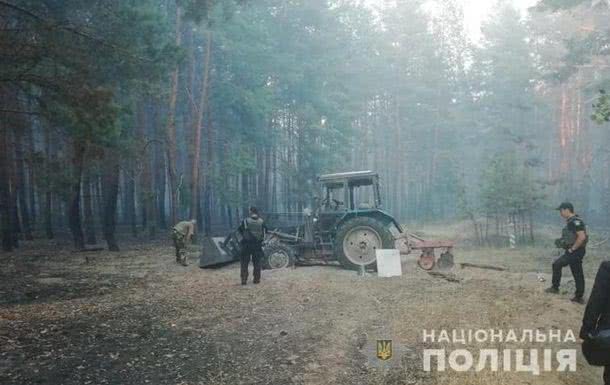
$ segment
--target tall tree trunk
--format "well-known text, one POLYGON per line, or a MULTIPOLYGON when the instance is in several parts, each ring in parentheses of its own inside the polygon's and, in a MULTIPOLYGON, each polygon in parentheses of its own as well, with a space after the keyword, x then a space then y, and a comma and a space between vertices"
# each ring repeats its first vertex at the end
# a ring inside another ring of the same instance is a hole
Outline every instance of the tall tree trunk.
POLYGON ((9 167, 12 171, 9 176, 10 196, 10 211, 12 230, 12 240, 14 248, 18 248, 19 244, 20 234, 22 233, 22 229, 19 216, 18 203, 18 196, 16 188, 15 177, 15 171, 14 162, 11 155, 11 151, 9 149, 9 167))
MULTIPOLYGON (((96 198, 95 201, 94 208, 102 226, 104 222, 104 218, 105 206, 103 192, 103 182, 104 168, 102 164, 102 169, 100 173, 95 174, 93 180, 93 193, 96 198)), ((105 234, 102 228, 102 239, 106 241, 105 234)))
POLYGON ((203 217, 204 233, 207 237, 211 235, 212 219, 212 199, 211 186, 207 183, 204 190, 204 194, 203 217))
MULTIPOLYGON (((137 218, 136 211, 136 201, 135 180, 134 176, 123 172, 123 178, 125 185, 124 203, 125 217, 126 221, 129 225, 133 236, 136 237, 138 236, 137 218)), ((130 159, 129 161, 131 166, 133 166, 129 168, 132 170, 135 168, 134 161, 130 159)))
POLYGON ((277 160, 279 155, 278 152, 278 148, 276 145, 276 141, 274 137, 272 147, 273 156, 272 154, 272 166, 271 166, 273 177, 271 187, 271 195, 270 199, 271 211, 277 211, 277 193, 278 185, 277 187, 278 173, 277 160))
POLYGON ((26 240, 32 240, 33 238, 30 223, 30 215, 28 205, 28 197, 26 189, 24 164, 23 145, 23 133, 21 128, 17 128, 14 132, 15 144, 14 142, 15 160, 15 186, 19 207, 19 211, 21 219, 22 229, 23 234, 26 240))
POLYGON ((7 132, 6 128, 0 125, 0 221, 1 219, 0 228, 2 235, 2 249, 5 251, 12 251, 13 247, 12 232, 11 213, 10 209, 11 203, 9 179, 9 170, 7 136, 7 132))
POLYGON ((71 194, 68 209, 68 215, 69 227, 73 237, 74 245, 76 249, 85 249, 84 235, 82 229, 80 211, 81 180, 83 169, 85 146, 83 142, 76 138, 73 142, 73 151, 72 164, 73 172, 70 191, 71 194))
POLYGON ((229 228, 233 229, 233 219, 231 205, 227 205, 226 207, 226 211, 227 215, 228 223, 229 228))
POLYGON ((530 209, 528 212, 529 228, 529 235, 531 244, 534 244, 535 240, 534 233, 534 229, 533 212, 531 211, 534 211, 530 209))
POLYGON ((118 156, 107 150, 104 165, 102 184, 102 195, 104 204, 103 219, 103 228, 104 238, 107 242, 108 250, 113 251, 119 251, 119 248, 115 238, 116 216, 120 169, 119 165, 118 156))
POLYGON ((30 218, 32 227, 35 227, 37 217, 36 202, 36 184, 35 171, 33 162, 35 154, 35 148, 33 130, 31 124, 30 124, 27 130, 27 141, 28 155, 27 159, 29 186, 29 198, 30 218))
POLYGON ((45 214, 44 224, 45 228, 45 232, 47 239, 54 239, 53 222, 52 215, 53 203, 52 194, 50 190, 45 191, 44 216, 45 214))
MULTIPOLYGON (((262 193, 264 202, 263 206, 263 210, 269 211, 270 207, 270 196, 271 166, 271 158, 272 148, 273 147, 269 146, 264 149, 264 169, 262 193)), ((272 125, 271 122, 268 129, 268 137, 273 137, 271 129, 272 125)))
MULTIPOLYGON (((165 204, 166 180, 166 175, 165 156, 163 152, 163 147, 159 141, 155 141, 154 146, 154 157, 155 183, 157 211, 158 227, 165 230, 167 227, 166 221, 165 204)), ((160 131, 162 128, 160 124, 159 113, 160 113, 158 101, 156 100, 154 105, 155 125, 155 138, 159 137, 160 131)))
MULTIPOLYGON (((176 123, 175 119, 176 113, 176 105, 178 89, 179 73, 179 68, 177 64, 171 76, 171 86, 169 102, 168 120, 166 129, 168 174, 170 193, 170 220, 172 224, 176 223, 177 215, 177 176, 176 161, 177 155, 176 132, 176 123)), ((181 38, 181 8, 177 4, 176 9, 176 21, 175 40, 176 46, 180 46, 181 38)))
POLYGON ((48 239, 54 239, 52 211, 52 184, 51 179, 52 157, 52 145, 50 133, 50 127, 46 126, 45 125, 44 130, 45 160, 45 175, 48 182, 44 188, 44 222, 45 232, 48 239))
MULTIPOLYGON (((141 176, 141 180, 140 187, 143 218, 146 218, 145 226, 148 230, 149 236, 153 239, 156 235, 156 219, 154 218, 155 210, 155 197, 152 177, 150 152, 146 148, 142 155, 143 168, 141 176)), ((138 136, 141 138, 147 138, 146 128, 147 124, 145 107, 143 103, 141 103, 138 108, 138 116, 136 124, 138 136)))
POLYGON ((86 244, 93 245, 97 243, 95 232, 94 215, 92 205, 92 197, 90 177, 90 171, 84 171, 83 190, 84 218, 85 233, 86 235, 86 244))
POLYGON ((191 197, 190 218, 196 218, 197 214, 197 208, 199 201, 198 197, 200 188, 199 183, 200 168, 201 148, 201 136, 204 113, 206 112, 208 99, 208 89, 212 39, 212 34, 209 29, 206 33, 206 49, 205 53, 203 74, 200 94, 201 96, 197 118, 194 123, 193 130, 193 155, 191 169, 191 197))
MULTIPOLYGON (((212 179, 214 172, 214 156, 215 152, 214 139, 214 130, 212 117, 210 109, 210 104, 208 100, 206 103, 206 114, 207 118, 206 131, 205 133, 207 146, 206 153, 206 159, 204 171, 204 179, 203 183, 204 189, 204 197, 203 220, 205 232, 207 236, 211 235, 213 213, 212 212, 212 199, 213 195, 212 184, 212 179)), ((209 79, 208 82, 206 96, 209 100, 209 90, 211 86, 212 79, 209 79)), ((210 70, 208 67, 208 73, 210 70)))

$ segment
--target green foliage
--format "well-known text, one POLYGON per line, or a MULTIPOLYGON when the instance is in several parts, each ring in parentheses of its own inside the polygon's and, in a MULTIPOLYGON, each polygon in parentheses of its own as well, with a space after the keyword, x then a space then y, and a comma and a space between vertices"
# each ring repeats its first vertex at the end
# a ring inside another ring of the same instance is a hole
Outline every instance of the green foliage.
POLYGON ((496 155, 489 162, 483 172, 481 179, 480 195, 481 199, 481 208, 488 214, 494 215, 501 214, 510 214, 533 210, 538 208, 544 196, 541 185, 538 184, 533 177, 529 168, 522 163, 513 152, 496 155))
POLYGON ((579 5, 592 2, 589 0, 543 0, 538 3, 535 9, 542 11, 550 10, 555 11, 562 9, 567 9, 572 8, 579 5))
MULTIPOLYGON (((212 199, 235 208, 259 196, 244 196, 262 193, 264 183, 274 183, 278 195, 295 207, 305 202, 317 174, 359 167, 378 168, 387 184, 384 199, 417 219, 448 216, 458 211, 469 214, 534 210, 542 196, 537 183, 547 158, 538 145, 548 143, 553 117, 549 101, 542 98, 550 69, 541 52, 550 44, 542 38, 535 42, 530 22, 503 1, 484 27, 480 46, 470 42, 463 24, 463 10, 460 0, 434 0, 433 12, 419 0, 391 2, 377 14, 352 1, 302 0, 209 0, 45 1, 19 0, 14 3, 27 10, 35 10, 36 16, 13 10, 12 18, 25 32, 0 37, 0 47, 17 47, 1 52, 11 60, 0 61, 0 70, 10 87, 19 88, 42 115, 41 122, 65 133, 66 142, 77 139, 89 145, 88 160, 108 149, 121 156, 126 170, 137 177, 145 160, 163 163, 171 75, 178 69, 176 124, 179 174, 185 176, 179 192, 183 208, 190 206, 192 131, 200 103, 205 105, 201 150, 202 178, 212 186, 212 199), (212 36, 207 103, 201 103, 207 37, 212 36), (176 7, 182 8, 181 47, 176 47, 176 7), (503 153, 485 165, 489 153, 503 153), (480 169, 486 168, 479 185, 480 169), (144 150, 152 139, 156 145, 144 150)), ((604 54, 608 36, 603 33, 568 42, 564 68, 589 61, 592 55, 604 54)), ((596 104, 595 120, 603 122, 608 120, 608 97, 602 94, 596 104)), ((547 0, 541 6, 554 10, 575 5, 583 1, 547 0)), ((552 43, 565 44, 557 36, 552 43)))
POLYGON ((593 106, 595 110, 591 118, 598 123, 601 124, 610 122, 610 98, 604 90, 600 90, 600 94, 598 100, 593 106))
MULTIPOLYGON (((567 80, 570 76, 574 74, 579 66, 588 64, 600 57, 608 56, 610 52, 608 48, 610 45, 610 29, 606 23, 582 36, 580 33, 577 37, 572 37, 566 41, 567 52, 563 59, 565 64, 559 74, 560 79, 567 80)), ((543 0, 537 8, 542 11, 549 10, 553 11, 568 10, 583 4, 588 4, 594 6, 599 4, 604 5, 605 1, 577 0, 543 0)), ((598 100, 593 106, 595 110, 591 117, 596 122, 601 124, 607 122, 609 118, 608 105, 608 98, 602 89, 598 100)), ((597 79, 598 87, 608 82, 608 74, 606 70, 605 74, 601 73, 597 75, 597 79)), ((590 12, 596 12, 594 7, 590 12)), ((607 16, 607 9, 605 13, 607 16)))
POLYGON ((477 103, 484 113, 479 124, 485 125, 484 129, 490 138, 497 143, 500 151, 505 151, 513 147, 515 143, 530 139, 533 133, 524 122, 532 121, 536 97, 532 81, 536 76, 534 65, 531 54, 531 49, 526 40, 528 32, 518 11, 510 6, 505 6, 499 10, 498 17, 484 27, 485 42, 483 48, 475 52, 475 63, 473 71, 477 81, 476 90, 478 94, 477 103))
POLYGON ((49 0, 35 2, 23 0, 14 3, 19 8, 12 11, 19 27, 28 32, 7 36, 17 49, 6 52, 11 60, 2 62, 1 69, 9 86, 25 85, 30 95, 36 98, 42 114, 51 126, 63 128, 73 138, 84 141, 114 143, 119 136, 117 120, 124 110, 118 98, 122 88, 132 93, 137 92, 139 86, 143 89, 153 89, 155 82, 161 82, 175 55, 175 50, 169 42, 167 24, 159 22, 161 11, 153 0, 116 2, 110 5, 102 1, 89 2, 77 1, 58 2, 49 0))
POLYGON ((43 153, 35 153, 31 160, 32 163, 35 168, 42 171, 38 176, 36 180, 36 186, 40 191, 47 192, 51 192, 58 195, 63 199, 69 199, 69 190, 73 176, 70 169, 65 167, 65 163, 57 159, 46 159, 43 153))

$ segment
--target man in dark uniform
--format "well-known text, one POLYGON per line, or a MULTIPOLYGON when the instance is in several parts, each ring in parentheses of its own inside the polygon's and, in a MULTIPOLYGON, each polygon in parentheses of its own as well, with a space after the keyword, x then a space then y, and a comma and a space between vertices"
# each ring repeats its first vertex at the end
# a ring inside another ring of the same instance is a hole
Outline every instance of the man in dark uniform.
POLYGON ((250 260, 252 260, 253 266, 253 284, 259 284, 261 277, 262 261, 263 255, 262 244, 267 230, 263 219, 259 217, 258 209, 255 207, 250 207, 249 212, 249 216, 243 220, 238 229, 242 237, 241 243, 242 249, 242 253, 240 258, 241 264, 241 284, 246 286, 248 277, 248 268, 250 260))
MULTIPOLYGON (((599 330, 603 330, 610 329, 610 261, 606 261, 601 263, 600 267, 597 273, 591 294, 586 307, 580 332, 580 337, 584 340, 588 339, 599 330)), ((610 365, 606 365, 604 373, 604 381, 605 385, 610 385, 610 365)))
POLYGON ((572 204, 568 202, 564 202, 557 208, 560 212, 560 214, 567 222, 566 226, 562 231, 562 237, 555 241, 556 246, 565 250, 565 253, 555 260, 552 266, 553 271, 552 280, 552 286, 545 291, 549 293, 559 293, 562 270, 565 266, 569 266, 575 281, 576 289, 575 295, 571 300, 572 302, 584 304, 583 295, 584 295, 585 283, 582 265, 582 261, 586 250, 586 245, 588 238, 585 224, 581 218, 574 213, 574 208, 572 204))

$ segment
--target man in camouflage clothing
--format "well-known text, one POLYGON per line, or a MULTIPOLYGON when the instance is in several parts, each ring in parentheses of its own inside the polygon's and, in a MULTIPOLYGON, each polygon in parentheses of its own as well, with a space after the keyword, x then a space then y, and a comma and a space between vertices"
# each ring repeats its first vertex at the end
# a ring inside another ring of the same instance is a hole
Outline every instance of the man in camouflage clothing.
POLYGON ((172 232, 171 236, 174 244, 176 255, 176 262, 180 263, 184 266, 188 266, 186 252, 187 242, 190 243, 195 232, 196 219, 193 219, 189 221, 183 221, 178 223, 172 228, 172 232))
POLYGON ((568 202, 564 202, 557 208, 560 212, 560 215, 568 222, 562 231, 562 237, 556 240, 555 245, 559 248, 564 249, 565 253, 555 260, 552 266, 553 271, 552 282, 552 286, 545 291, 549 293, 559 293, 562 270, 565 266, 569 266, 575 281, 576 289, 575 295, 570 301, 582 304, 584 303, 583 297, 585 288, 585 281, 583 272, 582 263, 586 250, 586 245, 588 238, 585 224, 581 218, 574 213, 574 208, 572 204, 568 202))

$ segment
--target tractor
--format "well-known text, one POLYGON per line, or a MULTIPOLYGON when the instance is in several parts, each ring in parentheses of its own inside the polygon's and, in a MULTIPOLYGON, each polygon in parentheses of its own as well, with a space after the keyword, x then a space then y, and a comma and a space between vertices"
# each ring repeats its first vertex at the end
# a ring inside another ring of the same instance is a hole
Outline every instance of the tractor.
MULTIPOLYGON (((301 213, 270 213, 263 216, 269 229, 263 246, 264 254, 263 267, 267 269, 283 268, 297 264, 334 264, 338 263, 346 269, 376 268, 376 249, 399 249, 402 254, 407 254, 414 250, 422 250, 418 263, 422 269, 431 270, 436 266, 442 269, 453 267, 452 242, 444 241, 428 242, 412 234, 407 234, 394 217, 382 210, 378 173, 371 171, 356 171, 322 175, 318 179, 323 195, 313 199, 313 209, 306 209, 301 213), (433 251, 437 248, 444 249, 437 262, 433 251)), ((225 262, 238 259, 240 251, 240 234, 235 230, 225 238, 207 242, 221 248, 222 256, 203 253, 200 266, 207 267, 219 262, 225 262)))

